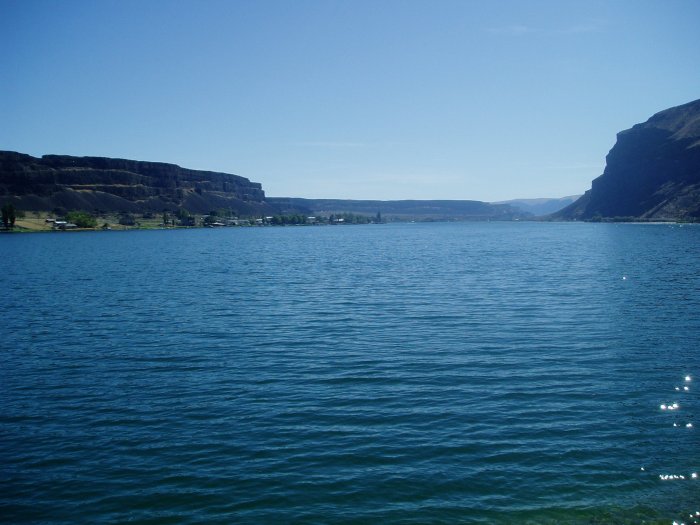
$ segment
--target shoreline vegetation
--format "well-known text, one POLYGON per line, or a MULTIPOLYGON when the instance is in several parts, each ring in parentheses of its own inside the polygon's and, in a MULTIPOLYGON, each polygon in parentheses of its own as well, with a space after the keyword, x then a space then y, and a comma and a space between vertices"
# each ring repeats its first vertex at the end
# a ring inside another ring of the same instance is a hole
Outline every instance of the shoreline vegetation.
MULTIPOLYGON (((191 214, 183 209, 174 214, 165 212, 161 214, 146 213, 142 214, 122 213, 92 214, 85 212, 73 212, 57 213, 45 211, 24 212, 18 209, 9 221, 0 225, 0 233, 25 233, 145 230, 246 227, 351 225, 423 222, 475 222, 456 219, 382 217, 380 213, 373 217, 360 214, 344 213, 332 214, 328 216, 276 215, 261 217, 239 217, 225 211, 213 211, 209 214, 191 214)), ((555 220, 534 217, 501 222, 574 222, 605 223, 666 224, 694 223, 695 221, 650 219, 646 220, 635 217, 595 218, 587 220, 555 220)))
POLYGON ((345 213, 332 214, 328 216, 278 215, 259 217, 239 217, 227 211, 213 211, 208 214, 191 214, 185 210, 180 210, 176 213, 164 212, 160 214, 145 213, 141 214, 120 213, 92 214, 78 211, 57 213, 45 211, 24 212, 20 210, 13 210, 0 226, 0 233, 22 233, 96 231, 117 231, 163 229, 219 228, 236 227, 295 226, 349 225, 385 223, 380 213, 373 217, 359 214, 345 213))

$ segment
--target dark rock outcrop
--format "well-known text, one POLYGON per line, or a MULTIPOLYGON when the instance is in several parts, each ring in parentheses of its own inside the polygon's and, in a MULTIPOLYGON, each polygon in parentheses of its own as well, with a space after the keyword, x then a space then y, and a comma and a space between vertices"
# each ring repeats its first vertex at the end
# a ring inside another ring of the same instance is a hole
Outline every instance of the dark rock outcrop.
POLYGON ((605 172, 593 181, 592 188, 573 204, 552 215, 554 219, 580 220, 613 219, 672 220, 700 220, 700 99, 692 102, 657 113, 644 123, 635 125, 630 129, 618 133, 616 143, 607 156, 605 172))
POLYGON ((0 151, 0 200, 13 203, 20 210, 36 211, 59 209, 110 212, 157 212, 182 208, 194 213, 207 213, 212 210, 225 208, 241 214, 260 214, 274 212, 273 208, 266 202, 262 186, 238 175, 187 169, 171 164, 111 158, 46 155, 40 158, 16 152, 0 151))

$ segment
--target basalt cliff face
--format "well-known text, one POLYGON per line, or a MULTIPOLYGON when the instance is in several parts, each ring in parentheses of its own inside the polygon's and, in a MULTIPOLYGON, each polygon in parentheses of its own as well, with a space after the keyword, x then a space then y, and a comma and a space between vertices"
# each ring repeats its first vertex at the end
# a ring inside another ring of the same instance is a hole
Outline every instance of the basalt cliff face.
POLYGON ((240 214, 264 214, 275 210, 266 202, 262 186, 243 177, 224 173, 185 169, 172 164, 97 157, 80 157, 57 155, 46 155, 40 158, 16 152, 0 151, 0 201, 13 203, 20 210, 52 210, 56 208, 104 212, 157 212, 182 208, 194 213, 207 213, 212 210, 229 209, 240 214))
POLYGON ((648 120, 618 134, 616 143, 607 156, 605 172, 592 182, 592 188, 573 204, 552 215, 556 219, 576 219, 585 220, 608 219, 677 220, 700 220, 700 99, 692 102, 657 113, 648 120))

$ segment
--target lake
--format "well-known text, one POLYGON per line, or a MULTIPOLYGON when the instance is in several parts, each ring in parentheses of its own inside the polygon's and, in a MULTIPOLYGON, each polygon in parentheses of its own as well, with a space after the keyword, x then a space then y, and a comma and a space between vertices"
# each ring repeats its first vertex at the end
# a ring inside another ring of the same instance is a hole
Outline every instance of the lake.
POLYGON ((700 225, 537 223, 445 223, 0 235, 2 308, 0 320, 0 521, 11 523, 408 523, 669 523, 700 510, 700 443, 698 414, 700 366, 700 225))

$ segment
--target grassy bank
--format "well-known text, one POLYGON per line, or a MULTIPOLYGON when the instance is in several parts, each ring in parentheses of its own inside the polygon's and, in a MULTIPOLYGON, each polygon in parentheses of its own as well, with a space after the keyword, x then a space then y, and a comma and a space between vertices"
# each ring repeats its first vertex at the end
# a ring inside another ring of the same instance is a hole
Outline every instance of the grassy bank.
MULTIPOLYGON (((135 224, 131 225, 120 224, 120 214, 104 214, 96 217, 96 226, 89 228, 71 228, 65 231, 91 231, 107 229, 116 230, 151 229, 176 228, 181 228, 185 226, 173 226, 171 222, 167 226, 163 224, 162 217, 147 218, 139 217, 136 218, 135 224)), ((11 231, 18 232, 44 232, 57 231, 53 222, 47 222, 46 218, 55 219, 57 217, 49 213, 32 212, 24 217, 16 219, 14 227, 11 231)), ((203 217, 195 217, 195 224, 201 225, 203 217)))

